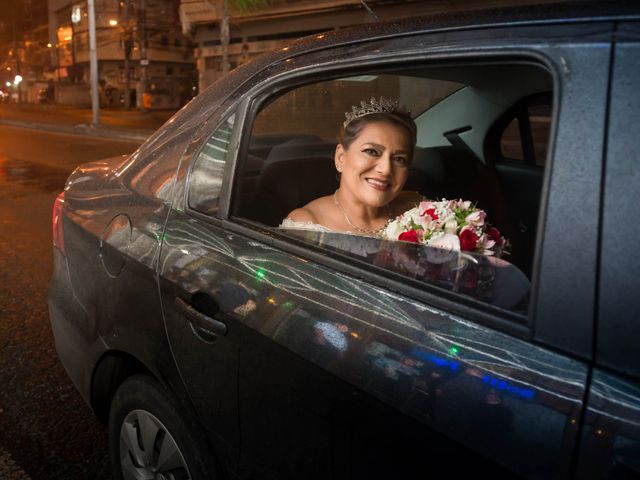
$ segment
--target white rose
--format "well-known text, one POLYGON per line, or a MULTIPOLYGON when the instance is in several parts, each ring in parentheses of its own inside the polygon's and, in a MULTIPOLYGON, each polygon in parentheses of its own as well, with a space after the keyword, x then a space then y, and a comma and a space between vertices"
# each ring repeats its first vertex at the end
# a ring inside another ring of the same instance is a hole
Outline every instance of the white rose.
POLYGON ((432 237, 427 243, 427 245, 435 247, 452 251, 460 251, 460 242, 458 236, 454 234, 445 233, 445 234, 440 235, 432 237))
POLYGON ((400 220, 395 220, 390 222, 385 229, 384 234, 384 238, 391 240, 398 240, 399 235, 403 232, 403 229, 400 220))

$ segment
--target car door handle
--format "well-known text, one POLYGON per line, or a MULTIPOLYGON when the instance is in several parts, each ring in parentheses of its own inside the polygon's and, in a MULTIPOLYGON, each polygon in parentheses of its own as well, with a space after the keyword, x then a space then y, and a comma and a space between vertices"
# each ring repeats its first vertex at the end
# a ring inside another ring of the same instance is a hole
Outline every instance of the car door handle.
POLYGON ((208 334, 212 334, 220 336, 226 336, 228 331, 227 326, 225 323, 202 313, 182 299, 176 296, 175 301, 176 305, 188 319, 193 326, 198 331, 203 331, 208 334))

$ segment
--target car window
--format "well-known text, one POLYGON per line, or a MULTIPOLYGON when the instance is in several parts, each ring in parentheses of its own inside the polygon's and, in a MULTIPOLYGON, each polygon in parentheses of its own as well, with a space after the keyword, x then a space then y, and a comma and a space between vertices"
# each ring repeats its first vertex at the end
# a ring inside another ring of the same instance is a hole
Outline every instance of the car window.
POLYGON ((288 136, 294 132, 299 135, 304 134, 320 138, 324 141, 336 143, 337 126, 343 124, 345 112, 350 110, 354 104, 354 99, 368 100, 373 97, 378 98, 383 95, 392 98, 397 98, 401 104, 409 107, 415 118, 430 107, 462 86, 458 82, 401 75, 380 74, 351 76, 325 82, 314 83, 297 88, 286 95, 279 96, 266 106, 255 120, 253 128, 252 142, 260 142, 260 136, 281 133, 288 136))
POLYGON ((544 167, 546 162, 549 140, 551 117, 551 97, 547 95, 537 95, 527 99, 516 109, 516 113, 503 131, 500 139, 501 161, 506 162, 515 162, 538 167, 544 167))
MULTIPOLYGON (((250 133, 244 141, 232 202, 232 216, 257 222, 281 234, 354 259, 377 271, 386 271, 434 289, 527 315, 534 244, 523 241, 519 218, 529 216, 530 204, 538 206, 540 191, 530 190, 531 198, 518 196, 504 182, 527 181, 518 174, 502 178, 482 150, 497 122, 504 121, 504 115, 535 92, 548 91, 552 84, 549 74, 536 65, 513 65, 428 68, 381 75, 363 75, 318 82, 287 90, 259 100, 250 133), (380 97, 397 98, 413 112, 418 129, 418 142, 404 190, 418 191, 423 198, 435 201, 462 200, 486 213, 487 219, 512 244, 500 250, 501 255, 484 255, 477 252, 451 252, 437 247, 324 232, 278 228, 288 213, 317 198, 333 194, 339 186, 334 160, 338 132, 346 112, 363 100, 380 97), (521 84, 512 80, 520 75, 529 79, 521 84), (495 85, 486 80, 495 78, 495 85)), ((535 225, 531 225, 526 237, 535 237, 535 225)))
POLYGON ((118 169, 117 176, 122 178, 124 184, 138 193, 146 197, 160 200, 164 202, 170 202, 176 173, 181 157, 199 126, 196 125, 170 131, 166 128, 162 128, 155 135, 155 140, 137 151, 118 169))
POLYGON ((188 204, 191 208, 207 214, 216 214, 218 211, 220 195, 222 187, 224 170, 227 159, 231 137, 234 127, 236 115, 234 113, 227 117, 215 131, 203 146, 195 159, 189 180, 188 204))

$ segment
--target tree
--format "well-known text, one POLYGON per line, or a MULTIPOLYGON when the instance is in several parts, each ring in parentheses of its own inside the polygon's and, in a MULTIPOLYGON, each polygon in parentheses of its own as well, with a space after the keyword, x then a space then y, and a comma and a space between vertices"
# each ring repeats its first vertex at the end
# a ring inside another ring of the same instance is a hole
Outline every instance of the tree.
POLYGON ((222 70, 223 74, 227 74, 229 71, 229 55, 228 50, 230 38, 229 23, 229 7, 235 10, 243 12, 264 7, 269 4, 269 0, 208 0, 212 3, 216 3, 222 6, 222 16, 220 24, 220 37, 222 53, 222 70))

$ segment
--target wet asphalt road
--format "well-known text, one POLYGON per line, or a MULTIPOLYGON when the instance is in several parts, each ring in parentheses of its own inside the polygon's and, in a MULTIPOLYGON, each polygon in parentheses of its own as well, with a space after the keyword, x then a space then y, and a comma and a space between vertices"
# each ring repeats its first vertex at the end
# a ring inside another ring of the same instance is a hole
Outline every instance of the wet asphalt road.
POLYGON ((56 355, 46 307, 46 291, 52 268, 51 251, 51 208, 54 198, 62 189, 66 178, 73 168, 83 162, 134 151, 138 144, 107 139, 55 134, 40 131, 0 126, 0 479, 63 480, 110 479, 105 427, 96 420, 71 383, 56 355))

